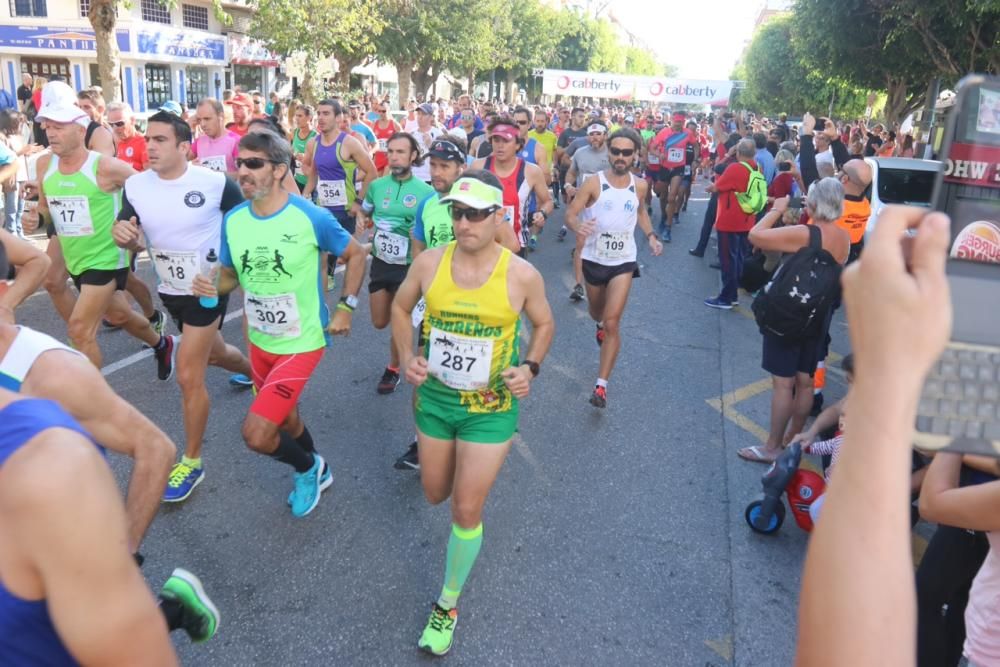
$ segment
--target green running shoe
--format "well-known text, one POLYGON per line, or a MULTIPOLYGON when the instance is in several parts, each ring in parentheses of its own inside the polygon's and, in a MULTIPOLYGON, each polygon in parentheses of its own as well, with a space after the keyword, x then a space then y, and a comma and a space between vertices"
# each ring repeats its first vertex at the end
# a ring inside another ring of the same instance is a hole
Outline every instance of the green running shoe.
POLYGON ((165 582, 159 595, 161 599, 175 603, 183 609, 183 628, 193 642, 201 643, 210 639, 216 634, 220 619, 219 611, 205 592, 197 576, 181 568, 176 568, 169 579, 165 582))
POLYGON ((435 602, 427 625, 424 630, 418 643, 418 647, 424 651, 439 656, 447 654, 453 644, 453 635, 457 622, 457 609, 445 610, 435 602))

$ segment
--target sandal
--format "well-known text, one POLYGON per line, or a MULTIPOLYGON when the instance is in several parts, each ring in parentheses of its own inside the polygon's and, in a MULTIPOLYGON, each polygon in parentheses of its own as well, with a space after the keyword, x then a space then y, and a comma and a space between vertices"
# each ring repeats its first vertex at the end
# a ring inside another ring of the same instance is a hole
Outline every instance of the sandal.
POLYGON ((773 458, 767 458, 762 452, 762 448, 758 446, 751 446, 738 450, 737 454, 741 459, 752 462, 770 464, 774 462, 777 457, 773 458))

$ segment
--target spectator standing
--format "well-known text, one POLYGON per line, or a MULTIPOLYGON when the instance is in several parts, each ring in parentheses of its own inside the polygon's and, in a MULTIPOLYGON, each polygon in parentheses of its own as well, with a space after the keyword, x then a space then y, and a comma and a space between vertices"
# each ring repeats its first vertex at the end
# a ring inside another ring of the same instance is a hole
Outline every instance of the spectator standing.
POLYGON ((23 113, 26 112, 28 102, 32 100, 32 76, 25 72, 22 76, 22 82, 16 91, 16 95, 18 103, 18 110, 23 113))

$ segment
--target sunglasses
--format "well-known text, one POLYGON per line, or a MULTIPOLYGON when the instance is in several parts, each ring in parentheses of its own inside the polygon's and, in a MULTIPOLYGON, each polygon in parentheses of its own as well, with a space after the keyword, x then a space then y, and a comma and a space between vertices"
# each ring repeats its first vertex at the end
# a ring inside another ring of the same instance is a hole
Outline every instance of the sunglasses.
POLYGON ((612 147, 609 148, 609 153, 614 156, 619 156, 630 157, 635 154, 635 149, 623 149, 612 147))
POLYGON ((483 221, 492 215, 499 209, 496 206, 485 209, 479 209, 455 206, 453 203, 450 207, 450 212, 453 222, 459 222, 463 217, 470 222, 477 223, 483 221))
POLYGON ((526 126, 530 124, 530 121, 517 121, 517 124, 520 126, 526 126))
POLYGON ((126 121, 118 121, 114 122, 110 122, 109 124, 113 127, 120 128, 125 126, 126 125, 126 121))
POLYGON ((269 164, 279 164, 279 163, 262 158, 254 157, 252 158, 236 158, 235 163, 238 169, 244 166, 251 170, 258 170, 269 164))

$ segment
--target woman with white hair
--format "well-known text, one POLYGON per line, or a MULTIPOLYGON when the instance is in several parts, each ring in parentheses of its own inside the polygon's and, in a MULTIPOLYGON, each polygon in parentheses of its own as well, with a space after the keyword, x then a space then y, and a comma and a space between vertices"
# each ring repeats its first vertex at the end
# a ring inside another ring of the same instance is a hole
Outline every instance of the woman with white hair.
MULTIPOLYGON (((769 436, 764 446, 751 446, 738 451, 739 456, 749 461, 770 463, 778 456, 791 438, 802 430, 812 406, 813 396, 813 380, 822 342, 827 334, 832 309, 815 337, 789 341, 767 331, 763 332, 763 369, 771 374, 773 387, 769 436)), ((822 246, 840 265, 845 265, 850 249, 850 235, 834 223, 842 215, 844 195, 843 185, 836 178, 825 178, 812 183, 806 199, 806 208, 811 224, 774 227, 788 209, 790 198, 786 196, 775 200, 772 208, 749 233, 749 240, 754 247, 764 252, 775 251, 790 255, 809 245, 814 232, 809 227, 818 230, 822 246)))

